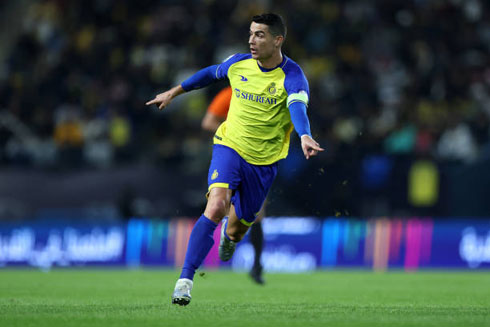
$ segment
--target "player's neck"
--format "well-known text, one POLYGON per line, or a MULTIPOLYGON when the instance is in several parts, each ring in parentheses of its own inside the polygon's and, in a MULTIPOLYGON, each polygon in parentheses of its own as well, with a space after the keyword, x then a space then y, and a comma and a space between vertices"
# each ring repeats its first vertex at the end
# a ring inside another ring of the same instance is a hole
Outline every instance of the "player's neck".
POLYGON ((271 69, 277 67, 282 62, 283 58, 281 51, 277 51, 274 55, 266 59, 257 60, 260 66, 267 69, 271 69))

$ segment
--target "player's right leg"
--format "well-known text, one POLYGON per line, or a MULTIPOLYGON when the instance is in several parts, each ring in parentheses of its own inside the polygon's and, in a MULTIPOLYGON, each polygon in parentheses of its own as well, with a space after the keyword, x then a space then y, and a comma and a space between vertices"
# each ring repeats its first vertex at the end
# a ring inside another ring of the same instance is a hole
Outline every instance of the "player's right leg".
POLYGON ((208 175, 208 202, 204 213, 198 220, 193 229, 189 240, 185 259, 180 278, 177 282, 172 298, 172 303, 183 305, 187 305, 191 299, 190 291, 193 285, 192 281, 196 271, 202 263, 212 247, 214 243, 213 234, 218 224, 229 211, 232 193, 237 186, 239 173, 237 167, 239 164, 236 157, 236 153, 227 147, 214 145, 213 150, 213 155, 208 175))
POLYGON ((209 194, 207 205, 204 214, 198 220, 194 226, 189 239, 186 255, 181 275, 176 284, 172 297, 172 303, 182 305, 186 305, 190 303, 191 299, 191 292, 193 285, 193 278, 197 269, 202 263, 214 244, 213 234, 218 224, 229 210, 232 190, 221 188, 213 188, 209 194))

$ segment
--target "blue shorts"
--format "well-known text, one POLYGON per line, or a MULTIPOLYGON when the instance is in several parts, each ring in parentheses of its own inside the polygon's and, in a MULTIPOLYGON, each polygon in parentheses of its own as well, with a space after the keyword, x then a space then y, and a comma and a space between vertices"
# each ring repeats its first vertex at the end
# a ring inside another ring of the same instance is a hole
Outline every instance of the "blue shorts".
POLYGON ((213 147, 213 153, 208 175, 208 191, 216 187, 227 188, 233 190, 231 202, 235 207, 236 214, 242 223, 248 226, 252 225, 265 200, 268 192, 277 173, 277 163, 269 165, 254 165, 247 162, 234 150, 224 145, 215 144, 213 147))

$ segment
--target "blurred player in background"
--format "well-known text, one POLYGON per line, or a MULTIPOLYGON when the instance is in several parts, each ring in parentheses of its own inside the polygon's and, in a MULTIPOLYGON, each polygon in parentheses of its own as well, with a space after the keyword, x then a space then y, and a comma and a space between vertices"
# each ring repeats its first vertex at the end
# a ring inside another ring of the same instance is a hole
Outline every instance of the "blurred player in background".
MULTIPOLYGON (((215 133, 221 123, 226 120, 232 95, 232 91, 231 87, 226 87, 219 92, 212 100, 202 121, 202 128, 207 131, 215 133)), ((258 284, 264 284, 264 280, 262 274, 263 268, 261 264, 261 257, 264 240, 262 226, 261 222, 265 215, 265 207, 266 201, 265 201, 250 229, 250 241, 254 249, 254 261, 252 269, 250 271, 251 278, 258 284)))
POLYGON ((301 139, 301 146, 306 159, 316 155, 324 149, 311 137, 310 126, 306 111, 309 98, 309 86, 302 70, 295 62, 282 54, 281 48, 286 36, 286 28, 281 17, 275 14, 264 14, 252 17, 249 40, 250 54, 234 54, 220 64, 204 68, 180 84, 148 101, 146 105, 157 104, 160 110, 169 105, 173 98, 186 92, 207 86, 216 81, 228 78, 233 94, 227 119, 219 127, 214 137, 213 154, 208 175, 208 199, 205 211, 195 224, 189 240, 183 268, 172 295, 172 303, 186 305, 190 303, 195 271, 202 263, 214 244, 213 235, 214 231, 223 218, 228 215, 222 224, 219 254, 222 261, 230 260, 236 248, 236 243, 241 240, 255 220, 264 202, 271 185, 277 174, 278 161, 286 157, 289 149, 290 134, 294 128, 301 139))

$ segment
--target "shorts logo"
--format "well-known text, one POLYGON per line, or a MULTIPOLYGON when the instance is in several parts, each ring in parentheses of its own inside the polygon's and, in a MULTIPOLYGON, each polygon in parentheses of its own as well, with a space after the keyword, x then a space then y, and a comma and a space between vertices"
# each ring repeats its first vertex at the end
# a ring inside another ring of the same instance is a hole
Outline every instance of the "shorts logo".
POLYGON ((274 95, 276 92, 276 87, 275 87, 276 85, 273 81, 268 88, 268 92, 272 95, 274 95))
POLYGON ((217 169, 215 169, 212 174, 211 179, 211 180, 215 180, 218 176, 218 172, 217 169))

